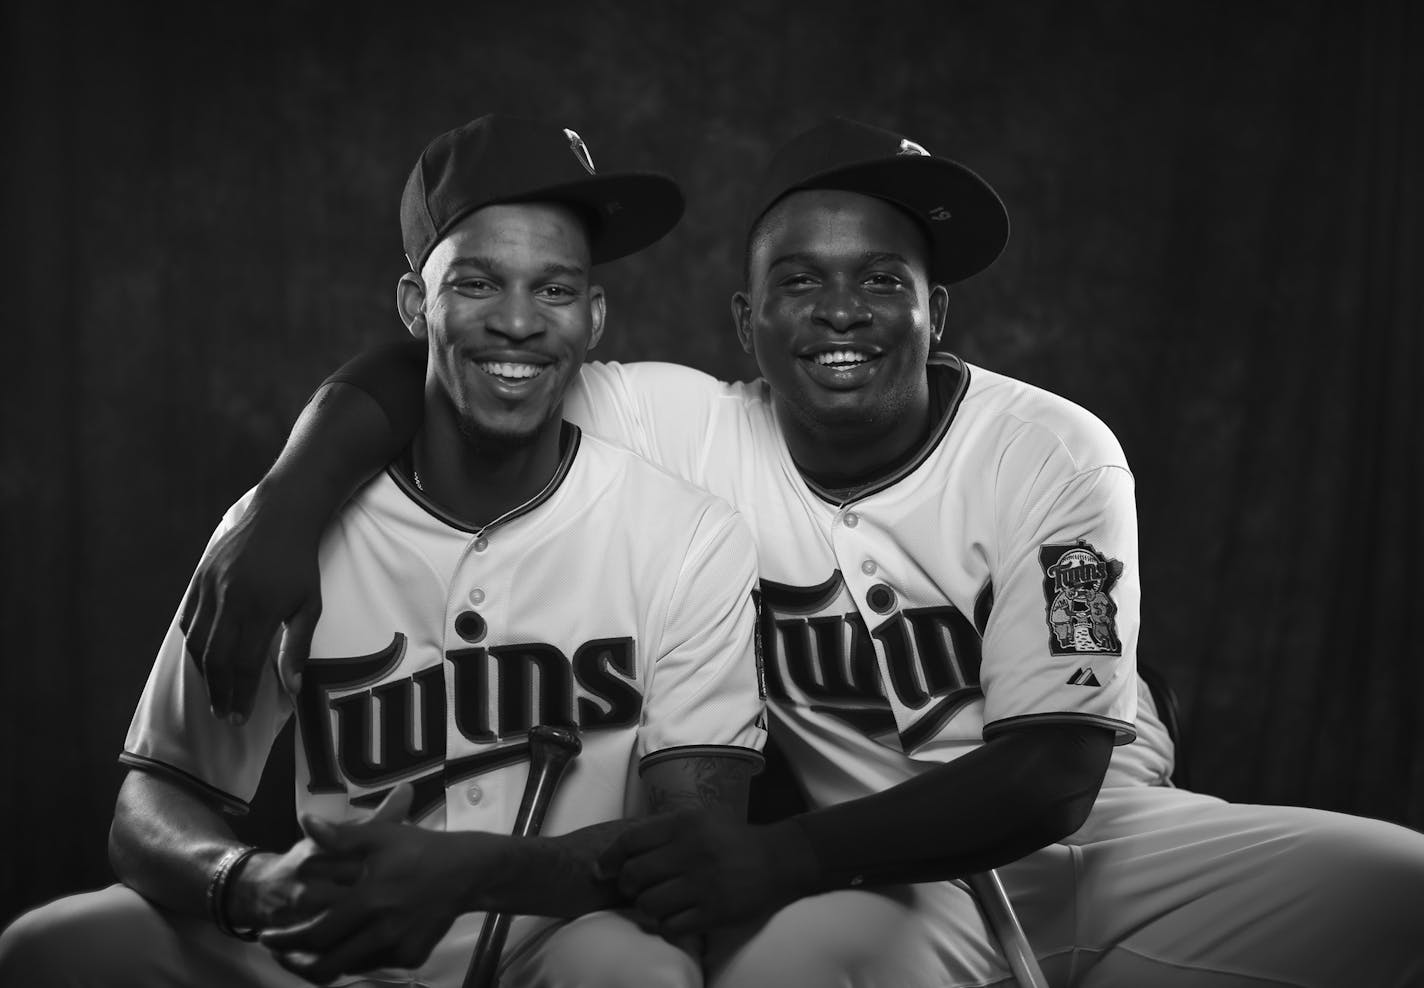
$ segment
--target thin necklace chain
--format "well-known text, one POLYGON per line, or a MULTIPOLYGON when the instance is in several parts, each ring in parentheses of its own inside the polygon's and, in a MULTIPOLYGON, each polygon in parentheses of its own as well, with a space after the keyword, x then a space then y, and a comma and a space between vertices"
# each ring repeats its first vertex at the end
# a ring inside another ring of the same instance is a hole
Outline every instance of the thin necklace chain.
MULTIPOLYGON (((547 495, 555 485, 561 471, 556 469, 544 486, 532 496, 520 504, 512 508, 474 531, 473 538, 479 539, 489 530, 524 510, 547 495)), ((422 494, 426 493, 425 488, 412 457, 411 468, 412 479, 416 487, 422 494)))

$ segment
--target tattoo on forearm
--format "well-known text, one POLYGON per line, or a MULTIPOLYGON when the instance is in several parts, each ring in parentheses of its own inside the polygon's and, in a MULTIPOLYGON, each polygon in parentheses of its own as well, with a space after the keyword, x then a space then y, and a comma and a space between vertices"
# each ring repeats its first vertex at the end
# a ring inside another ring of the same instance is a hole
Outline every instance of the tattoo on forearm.
POLYGON ((675 785, 661 785, 648 780, 649 807, 654 813, 683 809, 701 809, 720 806, 736 807, 743 803, 753 770, 752 762, 740 759, 705 757, 683 759, 678 764, 680 777, 675 785))

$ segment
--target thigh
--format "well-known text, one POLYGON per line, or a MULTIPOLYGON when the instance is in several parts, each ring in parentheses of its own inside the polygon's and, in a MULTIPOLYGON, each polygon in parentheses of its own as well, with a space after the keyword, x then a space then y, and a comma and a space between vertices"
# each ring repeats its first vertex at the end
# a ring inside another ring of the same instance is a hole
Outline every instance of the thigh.
POLYGON ((770 985, 780 988, 895 988, 1012 985, 1012 979, 971 895, 955 882, 930 884, 839 891, 802 899, 782 909, 754 930, 738 950, 708 973, 712 988, 755 988, 770 985))
POLYGON ((558 924, 529 937, 508 953, 500 971, 499 988, 701 988, 703 980, 701 969, 688 952, 638 928, 625 914, 604 910, 558 924))
POLYGON ((1418 944, 1419 916, 1424 915, 1424 835, 1380 821, 1303 808, 1233 804, 1174 789, 1105 789, 1088 825, 1070 840, 1080 868, 1075 906, 1078 943, 1082 951, 1078 983, 1087 988, 1148 984, 1206 986, 1289 985, 1325 988, 1367 985, 1377 988, 1424 984, 1424 952, 1418 944))
POLYGON ((293 988, 307 983, 283 970, 262 947, 225 936, 209 922, 162 911, 125 886, 115 884, 103 890, 62 898, 20 916, 0 937, 0 984, 35 986, 103 986, 115 988, 176 988, 199 984, 293 988))

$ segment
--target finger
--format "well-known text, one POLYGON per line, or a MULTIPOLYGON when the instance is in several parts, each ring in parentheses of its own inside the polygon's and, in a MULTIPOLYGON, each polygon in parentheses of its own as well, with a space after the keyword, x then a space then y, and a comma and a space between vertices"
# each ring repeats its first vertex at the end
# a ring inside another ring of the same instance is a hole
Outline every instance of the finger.
POLYGON ((703 906, 704 891, 693 883, 679 878, 658 883, 635 897, 634 902, 637 911, 657 922, 660 930, 669 919, 682 913, 703 906))
POLYGON ((226 649, 210 658, 209 665, 225 664, 231 677, 228 717, 231 723, 244 724, 252 712, 263 672, 268 662, 274 659, 279 622, 257 620, 238 613, 231 607, 219 613, 214 636, 226 649))
POLYGON ((321 601, 317 600, 305 606, 286 623, 281 638, 278 656, 278 675, 283 686, 289 694, 296 695, 301 691, 302 671, 310 652, 311 640, 322 610, 321 601))
POLYGON ((272 928, 285 928, 311 921, 320 914, 334 907, 351 895, 351 885, 322 880, 304 880, 295 883, 286 900, 269 915, 267 925, 272 928))
POLYGON ((406 782, 396 785, 385 797, 381 803, 367 820, 369 822, 403 823, 407 821, 414 796, 412 783, 406 782))
POLYGON ((330 884, 334 886, 349 886, 358 881, 364 870, 363 860, 323 853, 313 855, 300 863, 295 870, 296 877, 304 882, 330 884))
POLYGON ((203 582, 200 576, 194 578, 182 603, 179 616, 179 629, 186 639, 191 635, 203 611, 202 605, 204 600, 203 587, 203 582))
MULTIPOLYGON (((184 637, 186 650, 200 674, 204 673, 203 661, 211 628, 211 599, 209 595, 204 594, 200 579, 195 579, 184 599, 179 618, 179 627, 184 637)), ((204 675, 205 687, 208 681, 204 675)))
POLYGON ((305 833, 324 851, 338 855, 355 850, 357 846, 351 838, 353 829, 346 825, 336 823, 312 816, 303 817, 302 826, 305 833))
POLYGON ((259 936, 259 940, 272 951, 307 953, 325 955, 334 946, 344 942, 361 931, 370 918, 368 913, 347 898, 311 918, 297 924, 265 930, 259 936))
POLYGON ((618 873, 618 889, 628 897, 638 897, 650 889, 663 883, 683 876, 691 870, 685 855, 677 845, 666 844, 625 859, 618 873))
POLYGON ((372 818, 360 821, 346 822, 335 822, 308 816, 303 824, 309 837, 325 853, 339 856, 361 854, 384 843, 387 838, 387 828, 402 825, 397 822, 372 818))
POLYGON ((670 816, 659 816, 634 824, 620 833, 598 857, 595 863, 595 877, 608 878, 620 873, 626 860, 652 850, 666 843, 678 834, 674 822, 675 818, 670 816))
POLYGON ((687 937, 691 935, 705 933, 719 924, 713 921, 706 911, 699 906, 675 914, 665 919, 657 925, 656 932, 666 939, 687 937))
MULTIPOLYGON (((306 972, 319 962, 319 955, 309 952, 291 951, 293 952, 273 952, 273 956, 277 963, 290 972, 309 981, 314 980, 307 977, 306 972)), ((323 982, 313 982, 319 984, 323 982)))
MULTIPOLYGON (((290 959, 284 966, 310 981, 321 985, 344 973, 367 970, 385 964, 400 944, 393 943, 388 928, 381 924, 363 923, 352 927, 347 934, 324 948, 291 948, 280 951, 290 959)), ((263 943, 271 946, 264 935, 263 943)))

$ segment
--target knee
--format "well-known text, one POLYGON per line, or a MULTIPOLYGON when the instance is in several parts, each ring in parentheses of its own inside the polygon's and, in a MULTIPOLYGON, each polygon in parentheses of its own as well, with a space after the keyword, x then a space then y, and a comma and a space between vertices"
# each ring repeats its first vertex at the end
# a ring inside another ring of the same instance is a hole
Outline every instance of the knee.
POLYGON ((144 950, 144 939, 122 921, 123 909, 115 909, 114 889, 61 898, 23 914, 0 934, 0 985, 63 986, 109 983, 124 954, 144 950))
POLYGON ((75 946, 84 942, 82 935, 73 929, 72 916, 65 900, 58 900, 22 914, 0 936, 0 985, 58 985, 66 982, 73 975, 73 955, 83 956, 89 952, 75 950, 75 946))
POLYGON ((619 913, 602 912, 586 915, 561 926, 535 950, 503 973, 501 983, 538 988, 626 988, 629 984, 644 988, 703 988, 702 968, 689 952, 639 928, 619 913))

